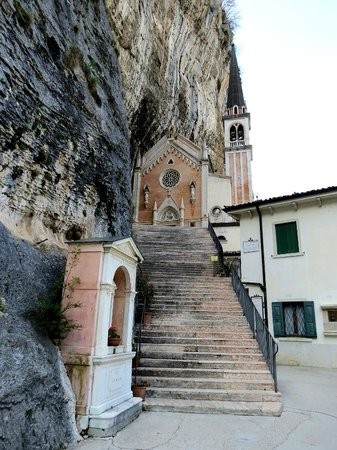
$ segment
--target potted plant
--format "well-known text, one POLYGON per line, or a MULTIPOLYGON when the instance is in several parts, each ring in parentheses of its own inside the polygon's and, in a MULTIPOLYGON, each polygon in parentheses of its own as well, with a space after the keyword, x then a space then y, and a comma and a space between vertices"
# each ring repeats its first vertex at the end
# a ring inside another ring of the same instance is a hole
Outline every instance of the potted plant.
POLYGON ((136 351, 136 355, 133 361, 133 382, 131 388, 134 397, 139 397, 143 400, 145 399, 147 383, 142 381, 140 383, 138 379, 137 380, 138 374, 138 369, 140 362, 140 358, 138 354, 136 351))
POLYGON ((116 346, 120 345, 121 341, 121 338, 117 331, 116 327, 112 324, 111 325, 108 331, 108 346, 116 346))

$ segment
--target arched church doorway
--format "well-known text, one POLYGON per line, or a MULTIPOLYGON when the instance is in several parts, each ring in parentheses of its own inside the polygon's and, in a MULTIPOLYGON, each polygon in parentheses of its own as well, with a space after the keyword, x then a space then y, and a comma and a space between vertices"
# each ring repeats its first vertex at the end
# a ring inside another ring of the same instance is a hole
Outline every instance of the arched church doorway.
POLYGON ((160 222, 164 225, 175 226, 179 225, 179 221, 180 217, 179 216, 179 212, 174 209, 174 208, 170 206, 166 208, 165 208, 160 218, 160 222))

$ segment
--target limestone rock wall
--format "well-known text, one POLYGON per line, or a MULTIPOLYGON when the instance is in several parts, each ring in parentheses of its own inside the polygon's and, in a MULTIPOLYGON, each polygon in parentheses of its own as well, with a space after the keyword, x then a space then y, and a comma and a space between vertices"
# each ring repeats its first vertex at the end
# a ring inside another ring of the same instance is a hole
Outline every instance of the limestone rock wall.
POLYGON ((106 0, 109 11, 110 19, 118 50, 124 90, 125 101, 131 133, 132 150, 144 152, 165 134, 172 135, 179 132, 200 146, 205 143, 212 152, 213 161, 217 170, 221 171, 223 163, 223 129, 222 118, 224 101, 228 84, 228 73, 229 51, 232 36, 219 0, 142 0, 136 1, 114 0, 106 0))
POLYGON ((30 323, 23 318, 24 312, 34 307, 36 296, 48 292, 58 275, 62 272, 64 265, 64 257, 57 252, 32 247, 28 242, 15 240, 0 222, 0 297, 5 300, 5 312, 0 312, 0 450, 52 450, 61 448, 79 438, 75 423, 75 400, 57 348, 48 339, 37 334, 30 323))
POLYGON ((113 235, 130 235, 130 194, 131 178, 130 153, 127 120, 124 109, 119 68, 106 9, 102 0, 7 0, 0 3, 0 220, 17 235, 35 241, 46 239, 62 244, 65 238, 113 235))

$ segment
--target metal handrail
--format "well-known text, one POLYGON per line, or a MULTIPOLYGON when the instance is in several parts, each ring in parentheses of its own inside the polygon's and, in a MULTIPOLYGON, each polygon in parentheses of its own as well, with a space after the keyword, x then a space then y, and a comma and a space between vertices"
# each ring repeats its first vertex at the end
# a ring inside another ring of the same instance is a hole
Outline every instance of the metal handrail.
POLYGON ((276 359, 276 355, 278 351, 278 346, 269 331, 260 315, 234 267, 232 266, 231 274, 232 284, 243 310, 245 316, 253 333, 254 337, 257 341, 274 380, 275 391, 277 392, 277 380, 276 359))
MULTIPOLYGON (((137 292, 135 302, 135 314, 134 327, 135 349, 135 362, 133 375, 134 381, 133 385, 137 385, 137 380, 139 363, 139 359, 141 354, 141 345, 142 331, 144 324, 144 316, 146 308, 146 301, 143 299, 142 307, 139 322, 136 322, 136 315, 138 311, 139 301, 140 299, 137 292)), ((143 273, 141 268, 138 265, 137 269, 141 274, 143 273)))
POLYGON ((221 243, 216 234, 211 222, 208 219, 208 230, 212 238, 217 250, 218 254, 218 260, 220 268, 220 270, 224 275, 225 273, 224 256, 223 249, 221 243))

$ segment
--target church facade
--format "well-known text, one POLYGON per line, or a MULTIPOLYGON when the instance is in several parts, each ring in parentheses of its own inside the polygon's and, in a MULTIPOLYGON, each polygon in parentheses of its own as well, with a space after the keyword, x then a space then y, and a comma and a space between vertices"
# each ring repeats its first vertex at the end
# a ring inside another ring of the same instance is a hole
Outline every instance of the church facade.
POLYGON ((134 197, 135 211, 134 220, 138 223, 157 225, 168 225, 188 227, 206 227, 210 216, 215 221, 224 221, 225 215, 221 207, 231 200, 231 179, 225 175, 211 173, 207 148, 202 149, 183 136, 179 135, 175 137, 165 136, 139 160, 134 176, 134 197))
POLYGON ((251 171, 252 147, 249 142, 250 118, 243 95, 239 70, 234 45, 232 51, 228 92, 224 115, 224 131, 223 166, 219 171, 214 172, 210 156, 213 149, 201 148, 182 135, 164 136, 150 149, 138 158, 134 174, 133 196, 134 210, 134 222, 151 225, 166 225, 188 227, 206 227, 209 221, 215 225, 217 234, 221 234, 225 242, 235 241, 234 247, 229 245, 231 251, 237 250, 238 239, 232 238, 238 234, 238 230, 231 230, 229 226, 233 221, 222 209, 224 205, 228 206, 252 201, 253 197, 251 171))

